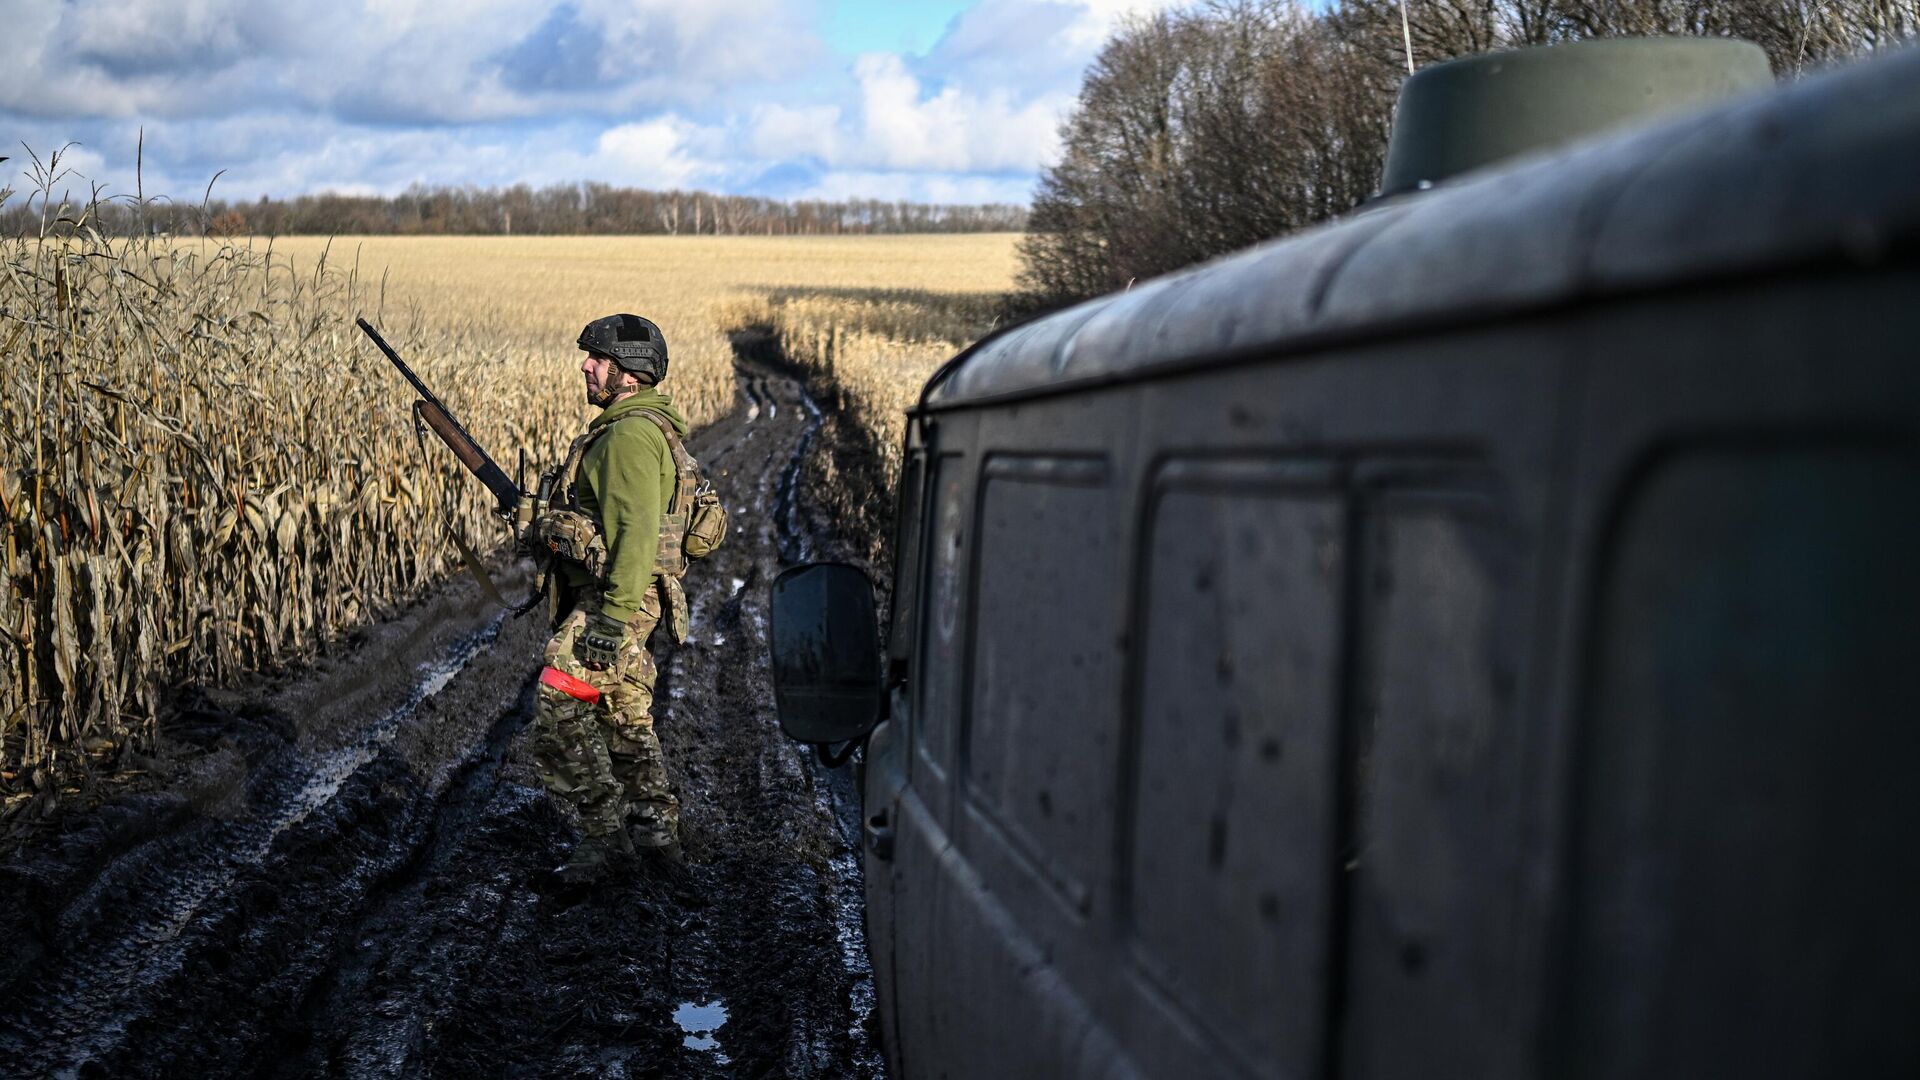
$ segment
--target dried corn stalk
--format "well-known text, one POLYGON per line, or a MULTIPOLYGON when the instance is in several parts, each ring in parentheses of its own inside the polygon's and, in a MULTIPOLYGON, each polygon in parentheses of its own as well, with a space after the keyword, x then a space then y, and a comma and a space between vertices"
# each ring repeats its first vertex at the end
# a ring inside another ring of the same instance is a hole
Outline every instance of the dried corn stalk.
MULTIPOLYGON (((49 160, 37 200, 46 224, 38 237, 0 239, 0 665, 0 770, 17 775, 86 765, 86 752, 139 744, 152 735, 162 686, 221 681, 284 662, 415 595, 455 567, 444 533, 449 522, 474 538, 498 538, 485 495, 445 453, 423 452, 410 427, 410 394, 351 324, 368 299, 355 276, 321 264, 297 275, 265 250, 208 242, 113 241, 91 228, 91 209, 52 202, 58 158, 49 160)), ((388 332, 477 435, 507 461, 578 426, 580 405, 554 373, 501 364, 483 347, 419 331, 427 320, 387 313, 388 332)))

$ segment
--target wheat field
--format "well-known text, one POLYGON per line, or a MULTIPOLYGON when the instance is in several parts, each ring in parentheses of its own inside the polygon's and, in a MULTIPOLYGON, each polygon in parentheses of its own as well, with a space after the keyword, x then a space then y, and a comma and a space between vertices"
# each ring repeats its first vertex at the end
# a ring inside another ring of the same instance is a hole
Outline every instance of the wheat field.
POLYGON ((168 687, 219 683, 290 661, 417 596, 459 566, 451 531, 484 548, 502 538, 485 494, 438 445, 415 442, 407 387, 351 325, 365 314, 510 472, 522 450, 537 464, 557 455, 585 420, 573 340, 585 321, 616 311, 635 311, 661 324, 672 354, 668 388, 696 426, 722 415, 734 401, 731 330, 772 328, 792 362, 833 386, 847 413, 889 447, 898 442, 898 413, 935 365, 988 328, 1017 267, 1011 235, 766 238, 476 237, 125 241, 99 236, 81 213, 60 236, 0 239, 0 434, 5 436, 0 509, 6 532, 0 602, 0 818, 120 761, 122 751, 149 743, 168 687))
POLYGON ((323 254, 335 266, 357 268, 377 323, 380 310, 424 314, 427 349, 468 348, 504 352, 512 378, 556 373, 561 392, 573 393, 574 337, 589 319, 621 310, 647 316, 661 326, 671 352, 669 390, 697 427, 731 407, 734 385, 728 332, 757 323, 779 331, 792 359, 803 366, 831 364, 836 351, 861 356, 846 376, 864 381, 872 368, 885 370, 876 385, 918 381, 943 357, 987 329, 1018 268, 1012 234, 852 237, 402 237, 282 238, 272 243, 272 256, 297 272, 307 271, 323 254))

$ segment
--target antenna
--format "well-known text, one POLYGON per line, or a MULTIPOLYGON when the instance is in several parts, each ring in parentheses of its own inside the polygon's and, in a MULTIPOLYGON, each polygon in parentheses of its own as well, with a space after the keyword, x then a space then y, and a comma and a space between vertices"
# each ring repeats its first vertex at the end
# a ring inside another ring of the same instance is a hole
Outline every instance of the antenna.
POLYGON ((1410 32, 1410 23, 1408 15, 1408 0, 1400 0, 1400 11, 1402 18, 1403 39, 1407 68, 1409 75, 1414 74, 1415 69, 1412 51, 1410 32))

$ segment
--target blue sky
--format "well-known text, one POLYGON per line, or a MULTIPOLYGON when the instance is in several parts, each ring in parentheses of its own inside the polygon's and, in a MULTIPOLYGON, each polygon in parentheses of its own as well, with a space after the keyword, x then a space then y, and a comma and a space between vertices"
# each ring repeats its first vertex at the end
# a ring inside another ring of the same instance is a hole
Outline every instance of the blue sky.
POLYGON ((925 53, 938 41, 954 18, 972 5, 962 2, 891 3, 860 0, 833 3, 824 27, 824 37, 829 45, 847 57, 872 52, 925 53))
POLYGON ((489 186, 586 180, 655 188, 694 188, 770 196, 1026 202, 1037 174, 1057 151, 1057 128, 1077 92, 1082 71, 1119 20, 1177 0, 987 0, 886 3, 869 0, 116 0, 0 0, 0 26, 9 27, 8 57, 0 66, 0 138, 15 161, 71 143, 67 163, 115 193, 133 190, 136 142, 145 131, 145 190, 196 199, 217 172, 214 194, 239 199, 327 191, 392 194, 414 183, 489 186))

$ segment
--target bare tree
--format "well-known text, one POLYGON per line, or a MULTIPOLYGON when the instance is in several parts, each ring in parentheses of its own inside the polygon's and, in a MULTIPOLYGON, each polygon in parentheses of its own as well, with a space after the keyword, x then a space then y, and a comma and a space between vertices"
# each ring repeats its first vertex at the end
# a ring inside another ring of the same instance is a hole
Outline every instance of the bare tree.
POLYGON ((1040 179, 1023 241, 1020 307, 1047 307, 1103 292, 1339 215, 1366 199, 1377 188, 1395 96, 1408 68, 1495 49, 1621 35, 1683 34, 1742 37, 1761 45, 1782 77, 1901 44, 1920 36, 1920 0, 1404 0, 1334 0, 1330 7, 1313 11, 1298 0, 1218 0, 1197 10, 1124 22, 1087 72, 1076 108, 1062 129, 1062 156, 1040 179))
POLYGON ((1128 23, 1103 50, 1083 85, 1078 107, 1063 131, 1063 159, 1043 175, 1022 247, 1022 285, 1041 303, 1101 292, 1310 224, 1349 209, 1373 191, 1384 148, 1391 87, 1326 21, 1285 0, 1214 4, 1195 13, 1161 15, 1128 23))
MULTIPOLYGON (((681 191, 658 192, 586 183, 555 185, 536 190, 525 184, 495 189, 414 186, 391 198, 322 194, 277 201, 264 196, 256 203, 198 202, 150 201, 142 206, 114 202, 101 204, 96 225, 110 232, 130 235, 145 227, 186 236, 206 231, 214 221, 228 235, 353 234, 504 234, 516 231, 528 235, 679 233, 691 223, 693 231, 730 235, 757 232, 773 235, 861 232, 1020 232, 1026 225, 1026 208, 1012 205, 956 206, 903 203, 799 201, 681 191)), ((0 205, 0 232, 22 235, 39 228, 25 205, 0 205)))

